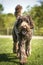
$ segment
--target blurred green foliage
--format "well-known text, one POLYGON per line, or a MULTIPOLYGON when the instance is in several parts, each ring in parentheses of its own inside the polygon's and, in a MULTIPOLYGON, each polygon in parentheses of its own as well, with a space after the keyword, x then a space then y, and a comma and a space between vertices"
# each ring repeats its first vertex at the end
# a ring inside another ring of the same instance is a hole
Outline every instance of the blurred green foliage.
MULTIPOLYGON (((29 7, 31 6, 27 6, 26 11, 23 12, 23 15, 30 15, 31 16, 33 20, 35 25, 34 26, 34 35, 41 35, 42 37, 43 33, 43 2, 41 2, 39 6, 37 5, 36 5, 30 9, 29 7)), ((11 14, 13 13, 3 14, 1 12, 0 17, 0 34, 11 34, 12 29, 14 24, 16 20, 15 15, 11 14), (4 33, 3 31, 4 29, 4 33), (1 31, 2 31, 2 32, 1 33, 1 31)), ((5 9, 2 7, 1 6, 0 11, 2 11, 1 8, 5 9)))
POLYGON ((43 33, 43 1, 42 3, 41 1, 40 6, 36 5, 29 10, 29 5, 26 12, 25 10, 24 14, 23 12, 24 15, 29 14, 32 18, 34 22, 35 26, 34 27, 34 35, 41 35, 42 37, 43 33))
POLYGON ((3 5, 1 3, 0 6, 0 15, 4 9, 3 5))
POLYGON ((14 23, 16 20, 15 16, 13 14, 9 13, 10 14, 0 14, 0 34, 7 34, 7 31, 9 31, 8 34, 9 34, 11 29, 13 28, 14 24, 14 23))

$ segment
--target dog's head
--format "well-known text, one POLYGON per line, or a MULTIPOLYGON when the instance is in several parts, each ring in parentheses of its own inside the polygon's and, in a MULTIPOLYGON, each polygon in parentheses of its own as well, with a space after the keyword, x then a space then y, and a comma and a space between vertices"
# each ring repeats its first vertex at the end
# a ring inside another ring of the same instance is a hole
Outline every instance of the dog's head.
POLYGON ((17 27, 18 25, 19 32, 24 35, 28 34, 26 33, 29 32, 30 32, 31 28, 32 30, 34 26, 33 23, 32 18, 31 20, 30 16, 22 16, 18 19, 17 23, 18 21, 17 27))
POLYGON ((28 31, 29 33, 30 30, 30 25, 27 25, 29 24, 25 21, 24 21, 20 24, 19 29, 19 30, 22 35, 26 35, 28 31))

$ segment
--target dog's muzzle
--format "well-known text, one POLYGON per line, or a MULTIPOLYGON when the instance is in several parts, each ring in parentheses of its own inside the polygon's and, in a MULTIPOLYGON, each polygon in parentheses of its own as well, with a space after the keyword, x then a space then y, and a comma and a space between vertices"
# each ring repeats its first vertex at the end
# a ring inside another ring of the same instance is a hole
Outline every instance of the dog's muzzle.
POLYGON ((27 30, 26 27, 22 27, 21 32, 22 35, 26 35, 27 34, 27 30))
POLYGON ((23 21, 19 27, 19 30, 22 35, 26 35, 29 31, 30 29, 30 27, 27 22, 23 21))

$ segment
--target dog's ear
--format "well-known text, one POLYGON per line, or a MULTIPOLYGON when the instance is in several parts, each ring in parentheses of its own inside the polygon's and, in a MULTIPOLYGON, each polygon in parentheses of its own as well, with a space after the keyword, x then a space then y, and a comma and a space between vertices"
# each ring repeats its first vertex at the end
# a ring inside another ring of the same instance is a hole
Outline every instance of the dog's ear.
POLYGON ((28 15, 27 18, 29 19, 30 23, 30 28, 33 29, 34 27, 34 23, 31 16, 28 15))
POLYGON ((22 22, 22 16, 20 17, 18 17, 16 25, 18 28, 19 26, 22 22))

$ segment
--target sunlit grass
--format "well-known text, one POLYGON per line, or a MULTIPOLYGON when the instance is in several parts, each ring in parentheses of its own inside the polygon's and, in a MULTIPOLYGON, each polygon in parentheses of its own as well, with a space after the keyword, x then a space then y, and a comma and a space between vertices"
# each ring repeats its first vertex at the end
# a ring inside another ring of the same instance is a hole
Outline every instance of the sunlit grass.
MULTIPOLYGON (((16 54, 14 54, 12 48, 13 50, 13 44, 12 39, 7 38, 3 38, 1 39, 0 37, 0 65, 20 65, 19 62, 19 60, 16 56, 16 54)), ((32 39, 31 43, 32 45, 31 44, 32 49, 32 53, 31 56, 28 57, 28 63, 25 65, 43 65, 43 40, 41 39, 32 39)))

